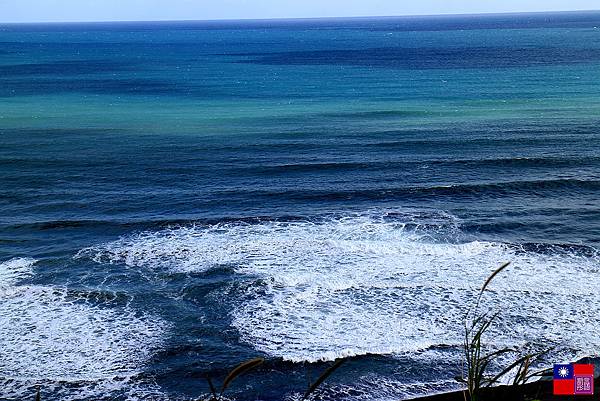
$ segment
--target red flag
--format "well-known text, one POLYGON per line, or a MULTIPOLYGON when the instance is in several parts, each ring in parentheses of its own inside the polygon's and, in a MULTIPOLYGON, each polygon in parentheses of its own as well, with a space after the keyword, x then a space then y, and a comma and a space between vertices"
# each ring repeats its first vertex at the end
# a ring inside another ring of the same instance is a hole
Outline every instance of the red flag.
POLYGON ((554 364, 553 395, 593 395, 594 391, 594 364, 554 364))

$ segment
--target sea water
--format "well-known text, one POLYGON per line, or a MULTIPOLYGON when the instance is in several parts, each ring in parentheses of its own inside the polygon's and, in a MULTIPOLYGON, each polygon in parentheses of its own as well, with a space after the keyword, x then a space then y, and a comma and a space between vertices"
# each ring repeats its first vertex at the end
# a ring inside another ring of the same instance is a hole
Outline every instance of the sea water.
POLYGON ((266 358, 265 366, 233 383, 228 394, 242 400, 290 400, 302 394, 309 381, 337 357, 351 358, 323 387, 322 398, 341 400, 394 400, 459 388, 463 317, 486 277, 505 261, 513 264, 495 279, 483 301, 486 308, 502 311, 488 339, 490 346, 534 347, 557 344, 547 363, 595 354, 600 346, 600 277, 600 13, 539 14, 314 20, 16 25, 0 25, 0 400, 32 399, 38 385, 45 400, 187 400, 207 393, 206 374, 218 382, 239 362, 256 357, 266 358))

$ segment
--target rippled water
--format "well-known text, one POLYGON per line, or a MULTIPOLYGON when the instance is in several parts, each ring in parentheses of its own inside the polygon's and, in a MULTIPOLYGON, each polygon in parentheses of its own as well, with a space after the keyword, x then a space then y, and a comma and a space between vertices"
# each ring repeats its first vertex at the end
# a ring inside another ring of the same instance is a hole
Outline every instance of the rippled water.
POLYGON ((512 261, 510 270, 496 279, 485 305, 504 311, 491 339, 495 345, 524 346, 560 343, 550 360, 567 360, 597 352, 600 220, 600 83, 600 13, 254 22, 0 26, 0 399, 30 398, 39 384, 46 400, 182 400, 206 394, 205 373, 219 378, 240 361, 262 355, 266 366, 236 383, 231 392, 241 399, 290 400, 306 389, 307 371, 316 372, 338 356, 354 357, 326 386, 324 398, 392 400, 456 388, 452 378, 460 372, 461 319, 486 275, 503 262, 512 261))

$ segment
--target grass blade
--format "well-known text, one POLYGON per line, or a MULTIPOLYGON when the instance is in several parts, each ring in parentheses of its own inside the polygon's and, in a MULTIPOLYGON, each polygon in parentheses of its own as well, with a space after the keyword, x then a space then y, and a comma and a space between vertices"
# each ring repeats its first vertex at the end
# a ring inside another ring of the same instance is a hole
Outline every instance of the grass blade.
POLYGON ((304 395, 302 399, 303 400, 307 399, 326 379, 343 364, 347 360, 343 359, 339 359, 334 362, 334 364, 324 371, 315 382, 308 389, 304 395))
POLYGON ((206 379, 207 381, 209 386, 212 397, 211 400, 216 400, 217 398, 217 393, 213 383, 210 377, 207 374, 206 379))
POLYGON ((553 369, 552 368, 548 368, 546 369, 538 370, 538 371, 528 374, 525 379, 527 381, 530 379, 534 377, 540 376, 547 376, 552 375, 553 371, 553 369))
POLYGON ((510 265, 510 262, 507 262, 494 271, 488 278, 482 287, 480 291, 480 296, 481 296, 487 287, 494 278, 497 275, 506 268, 510 265))
POLYGON ((513 381, 513 385, 525 384, 527 375, 528 375, 530 367, 531 360, 533 356, 534 355, 527 355, 525 360, 521 363, 513 381))
POLYGON ((488 362, 488 363, 494 360, 504 354, 509 353, 513 353, 516 351, 513 349, 509 348, 506 348, 493 352, 482 357, 480 359, 481 362, 488 362))
POLYGON ((245 362, 241 364, 235 368, 229 373, 224 382, 220 394, 222 395, 223 393, 234 379, 241 375, 258 366, 264 362, 264 358, 256 358, 245 362))
POLYGON ((528 355, 525 355, 514 362, 505 368, 499 373, 490 380, 488 386, 492 385, 498 381, 504 376, 517 366, 523 364, 525 360, 529 359, 532 356, 528 355))

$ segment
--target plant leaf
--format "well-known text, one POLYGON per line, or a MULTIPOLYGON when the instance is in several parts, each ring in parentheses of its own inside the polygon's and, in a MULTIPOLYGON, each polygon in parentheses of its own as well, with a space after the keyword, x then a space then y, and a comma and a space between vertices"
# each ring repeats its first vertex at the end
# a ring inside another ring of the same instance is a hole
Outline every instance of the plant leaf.
POLYGON ((526 355, 522 357, 521 357, 504 369, 490 380, 488 386, 489 386, 495 383, 501 378, 517 366, 523 363, 525 360, 530 358, 530 355, 526 355))
POLYGON ((210 377, 207 374, 206 379, 207 380, 209 387, 210 391, 212 395, 212 399, 216 399, 217 397, 217 395, 216 390, 210 377))
POLYGON ((346 361, 345 359, 338 359, 328 368, 322 373, 319 377, 308 389, 304 395, 302 399, 303 400, 307 399, 326 379, 346 361))
POLYGON ((515 350, 507 347, 494 352, 488 354, 480 358, 482 361, 485 360, 491 360, 495 359, 501 355, 507 353, 511 352, 515 352, 515 350))
POLYGON ((230 372, 226 378, 223 384, 220 395, 224 394, 223 393, 234 379, 241 375, 258 366, 264 362, 264 358, 256 358, 245 362, 239 365, 230 372))
POLYGON ((509 266, 511 262, 507 262, 495 270, 488 278, 482 287, 480 291, 480 297, 490 283, 496 275, 497 275, 507 267, 509 266))
POLYGON ((512 385, 525 384, 528 372, 529 372, 530 365, 533 355, 527 355, 526 358, 520 365, 512 385))
POLYGON ((530 375, 527 375, 526 380, 528 380, 533 377, 539 376, 543 376, 551 374, 553 371, 553 369, 552 368, 549 368, 541 370, 528 374, 530 375))

